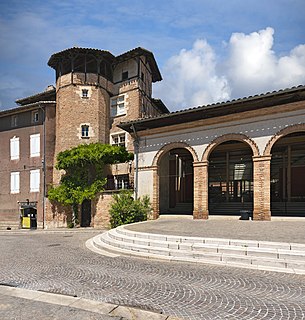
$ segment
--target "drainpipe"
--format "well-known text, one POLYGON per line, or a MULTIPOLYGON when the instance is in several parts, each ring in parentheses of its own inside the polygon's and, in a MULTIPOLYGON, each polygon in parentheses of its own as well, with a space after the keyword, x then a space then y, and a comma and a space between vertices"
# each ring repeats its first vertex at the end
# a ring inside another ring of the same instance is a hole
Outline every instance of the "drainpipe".
POLYGON ((137 134, 136 130, 134 126, 134 124, 132 124, 132 129, 135 137, 134 142, 135 160, 135 195, 135 200, 139 199, 138 198, 138 161, 139 143, 139 138, 137 134))

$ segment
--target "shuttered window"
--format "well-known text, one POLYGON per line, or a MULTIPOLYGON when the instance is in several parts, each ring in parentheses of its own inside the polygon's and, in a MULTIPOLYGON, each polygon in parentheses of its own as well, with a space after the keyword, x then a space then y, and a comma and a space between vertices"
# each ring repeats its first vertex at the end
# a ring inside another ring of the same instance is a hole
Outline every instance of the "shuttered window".
POLYGON ((34 134, 30 136, 30 156, 33 157, 39 157, 40 155, 40 134, 34 134))
POLYGON ((40 170, 38 169, 34 170, 31 170, 30 173, 30 192, 39 192, 40 184, 40 170))
POLYGON ((14 137, 10 139, 10 158, 11 160, 15 160, 19 159, 20 153, 19 137, 14 137))
POLYGON ((20 191, 20 172, 11 172, 10 181, 10 192, 13 194, 19 193, 20 191))

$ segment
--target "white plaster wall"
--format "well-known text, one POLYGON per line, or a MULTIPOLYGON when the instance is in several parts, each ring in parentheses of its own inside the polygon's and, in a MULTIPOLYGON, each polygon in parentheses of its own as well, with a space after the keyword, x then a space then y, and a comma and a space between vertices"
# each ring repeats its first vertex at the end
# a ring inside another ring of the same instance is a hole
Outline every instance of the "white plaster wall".
POLYGON ((147 195, 150 197, 150 201, 152 201, 153 193, 153 173, 152 171, 144 170, 146 171, 139 170, 138 175, 138 180, 139 186, 138 195, 140 196, 147 195))
MULTIPOLYGON (((140 167, 147 166, 151 166, 155 156, 160 149, 167 144, 175 142, 183 142, 193 147, 197 154, 200 161, 207 146, 216 138, 225 134, 236 133, 243 134, 252 139, 257 144, 260 154, 262 154, 269 140, 278 132, 286 127, 296 124, 305 123, 305 110, 301 110, 297 111, 280 114, 276 114, 271 118, 268 116, 259 116, 254 118, 212 125, 204 127, 200 127, 153 135, 142 139, 140 143, 139 164, 140 167)), ((143 187, 140 184, 140 189, 143 187)))

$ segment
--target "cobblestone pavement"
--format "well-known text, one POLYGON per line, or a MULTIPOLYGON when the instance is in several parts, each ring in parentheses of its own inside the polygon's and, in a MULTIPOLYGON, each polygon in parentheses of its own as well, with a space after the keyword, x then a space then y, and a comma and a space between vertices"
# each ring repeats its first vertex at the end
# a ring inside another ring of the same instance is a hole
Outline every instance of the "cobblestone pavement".
POLYGON ((95 234, 80 232, 71 233, 45 233, 41 232, 15 233, 4 232, 0 233, 0 283, 30 289, 72 295, 88 299, 141 308, 187 319, 266 319, 270 320, 305 319, 305 277, 300 275, 243 269, 222 266, 182 263, 173 263, 123 257, 114 258, 98 255, 85 248, 85 241, 95 234))

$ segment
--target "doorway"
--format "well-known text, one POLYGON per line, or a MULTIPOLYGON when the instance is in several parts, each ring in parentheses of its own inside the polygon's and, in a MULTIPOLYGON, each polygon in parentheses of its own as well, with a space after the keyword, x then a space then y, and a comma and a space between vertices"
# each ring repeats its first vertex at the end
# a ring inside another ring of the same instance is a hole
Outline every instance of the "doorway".
POLYGON ((81 206, 81 227, 90 227, 91 223, 91 200, 84 200, 81 206))

